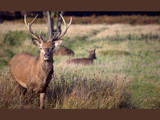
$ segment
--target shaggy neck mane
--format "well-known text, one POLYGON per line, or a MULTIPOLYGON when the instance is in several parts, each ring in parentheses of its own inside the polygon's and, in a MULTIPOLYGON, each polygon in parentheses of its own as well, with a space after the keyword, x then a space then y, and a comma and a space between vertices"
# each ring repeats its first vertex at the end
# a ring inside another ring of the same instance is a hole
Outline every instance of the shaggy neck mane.
POLYGON ((52 56, 49 60, 45 61, 42 56, 41 54, 39 55, 38 55, 36 59, 39 60, 37 61, 41 63, 39 64, 42 68, 43 71, 47 71, 53 68, 53 58, 52 56))

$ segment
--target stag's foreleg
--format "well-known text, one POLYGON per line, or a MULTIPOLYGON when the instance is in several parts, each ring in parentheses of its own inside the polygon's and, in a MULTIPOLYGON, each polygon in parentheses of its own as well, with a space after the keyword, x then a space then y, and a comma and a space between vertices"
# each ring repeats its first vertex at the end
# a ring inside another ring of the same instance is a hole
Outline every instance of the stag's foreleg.
POLYGON ((48 77, 46 81, 46 84, 43 89, 40 93, 40 109, 44 109, 44 105, 45 95, 49 84, 51 79, 52 79, 53 72, 53 68, 50 72, 48 77))
POLYGON ((20 85, 19 86, 19 93, 20 97, 23 97, 26 93, 27 91, 28 90, 20 85))
POLYGON ((44 109, 45 107, 44 106, 45 96, 48 85, 49 81, 45 86, 44 88, 40 93, 40 109, 44 109))
POLYGON ((18 90, 17 91, 20 97, 20 103, 19 103, 21 107, 22 103, 22 99, 26 93, 27 89, 23 87, 20 85, 18 85, 18 90))
POLYGON ((33 90, 29 87, 27 89, 28 99, 28 103, 29 107, 31 107, 33 94, 33 90))
POLYGON ((44 104, 45 96, 45 92, 41 93, 40 94, 40 109, 44 109, 44 104))

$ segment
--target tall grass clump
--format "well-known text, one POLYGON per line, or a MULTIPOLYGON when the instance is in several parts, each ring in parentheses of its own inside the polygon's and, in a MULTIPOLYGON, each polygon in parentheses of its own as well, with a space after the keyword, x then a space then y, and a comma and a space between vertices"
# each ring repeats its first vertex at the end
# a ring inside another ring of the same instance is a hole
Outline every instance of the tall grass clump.
MULTIPOLYGON (((64 67, 62 68, 56 69, 54 77, 51 81, 51 82, 47 91, 46 101, 46 108, 65 109, 100 109, 119 108, 121 104, 125 101, 126 95, 128 94, 127 90, 129 81, 125 76, 114 76, 110 77, 106 75, 103 71, 96 72, 96 70, 92 71, 88 69, 88 73, 89 73, 87 77, 86 71, 82 68, 78 68, 80 69, 76 71, 73 71, 74 67, 72 68, 64 67)), ((26 108, 27 104, 27 93, 22 99, 21 97, 22 104, 20 104, 20 99, 18 95, 17 94, 16 89, 17 89, 13 79, 11 77, 8 69, 7 67, 5 71, 1 73, 0 78, 0 92, 1 90, 0 98, 0 108, 8 108, 13 109, 26 108)), ((32 108, 39 108, 39 98, 37 94, 35 94, 33 98, 32 108)))
POLYGON ((102 71, 98 71, 94 68, 90 70, 90 67, 83 68, 85 67, 80 67, 75 70, 75 66, 67 67, 69 66, 64 66, 60 69, 59 70, 57 65, 55 68, 56 69, 55 74, 55 79, 52 84, 53 84, 57 87, 53 88, 59 90, 52 90, 55 91, 58 97, 57 98, 57 103, 55 107, 57 108, 76 109, 76 108, 81 109, 102 109, 115 108, 119 108, 119 104, 123 102, 125 98, 125 94, 127 94, 127 89, 129 81, 125 76, 114 76, 110 77, 106 75, 105 71, 101 70, 102 71), (59 87, 62 86, 64 87, 59 87))

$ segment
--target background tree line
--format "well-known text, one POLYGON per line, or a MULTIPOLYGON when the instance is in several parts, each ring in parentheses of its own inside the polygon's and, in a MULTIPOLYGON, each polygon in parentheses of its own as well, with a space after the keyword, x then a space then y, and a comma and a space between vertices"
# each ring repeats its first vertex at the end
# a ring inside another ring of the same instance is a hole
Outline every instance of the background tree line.
MULTIPOLYGON (((91 15, 100 16, 106 15, 110 16, 114 16, 119 15, 119 16, 124 15, 140 15, 155 16, 159 16, 160 14, 160 12, 112 12, 100 11, 102 12, 96 11, 74 11, 70 12, 72 11, 66 11, 68 12, 64 12, 64 16, 93 16, 91 15)), ((23 17, 25 13, 29 16, 32 17, 36 15, 38 12, 39 16, 37 17, 41 18, 44 17, 43 11, 0 11, 0 19, 5 20, 12 20, 19 19, 23 18, 23 17)))

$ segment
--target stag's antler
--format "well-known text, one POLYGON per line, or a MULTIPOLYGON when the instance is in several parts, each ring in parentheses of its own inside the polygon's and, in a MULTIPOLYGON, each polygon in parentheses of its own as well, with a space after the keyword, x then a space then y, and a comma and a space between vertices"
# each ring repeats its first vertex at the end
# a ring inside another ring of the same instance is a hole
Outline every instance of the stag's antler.
POLYGON ((72 16, 68 25, 66 25, 66 23, 62 15, 60 14, 61 19, 62 18, 65 28, 63 33, 61 35, 59 31, 57 34, 57 31, 51 39, 51 41, 59 40, 61 38, 65 35, 68 29, 72 22, 72 16))
POLYGON ((34 19, 33 19, 31 23, 27 23, 26 20, 26 15, 24 15, 24 22, 26 25, 28 29, 32 36, 41 42, 44 41, 41 35, 40 36, 40 37, 33 32, 31 27, 36 18, 37 18, 38 14, 37 14, 34 19))

